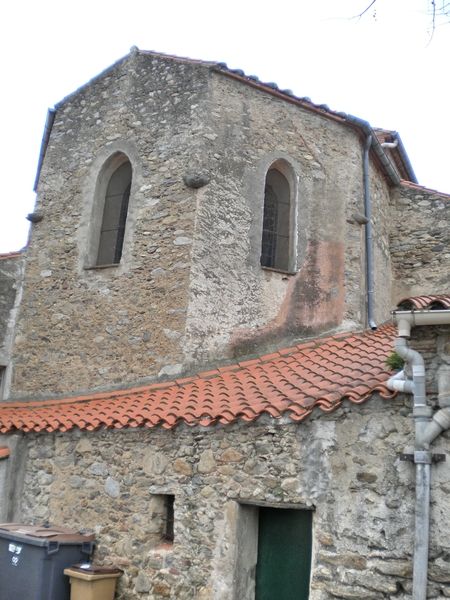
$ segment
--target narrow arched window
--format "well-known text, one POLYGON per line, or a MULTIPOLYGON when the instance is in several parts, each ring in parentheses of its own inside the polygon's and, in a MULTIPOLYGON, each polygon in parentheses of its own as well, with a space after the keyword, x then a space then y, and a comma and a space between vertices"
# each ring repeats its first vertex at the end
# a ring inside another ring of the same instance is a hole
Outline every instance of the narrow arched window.
POLYGON ((288 179, 276 168, 271 168, 267 173, 265 185, 261 261, 261 266, 287 271, 291 268, 291 216, 291 193, 288 179))
POLYGON ((121 260, 131 185, 132 171, 130 162, 126 160, 111 175, 108 182, 104 199, 104 203, 103 214, 100 231, 96 265, 118 264, 121 260))

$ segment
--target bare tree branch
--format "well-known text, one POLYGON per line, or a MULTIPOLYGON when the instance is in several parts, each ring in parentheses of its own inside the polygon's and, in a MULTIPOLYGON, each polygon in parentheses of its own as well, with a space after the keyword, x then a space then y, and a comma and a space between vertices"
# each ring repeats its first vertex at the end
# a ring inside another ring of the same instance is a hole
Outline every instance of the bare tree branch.
POLYGON ((442 0, 441 6, 435 10, 438 15, 445 16, 449 16, 450 12, 450 2, 448 2, 444 0, 442 0))
POLYGON ((352 18, 358 18, 358 19, 362 18, 363 15, 370 10, 371 7, 375 4, 377 0, 372 0, 368 6, 359 14, 352 18))
MULTIPOLYGON (((428 44, 432 41, 436 29, 439 24, 439 17, 446 17, 450 18, 450 0, 429 0, 429 6, 430 8, 429 13, 430 17, 431 31, 430 38, 428 44)), ((371 0, 370 2, 362 12, 351 18, 353 19, 360 19, 376 4, 377 0, 371 0)))
POLYGON ((432 36, 430 37, 433 37, 436 25, 436 4, 435 0, 431 0, 432 12, 432 36))

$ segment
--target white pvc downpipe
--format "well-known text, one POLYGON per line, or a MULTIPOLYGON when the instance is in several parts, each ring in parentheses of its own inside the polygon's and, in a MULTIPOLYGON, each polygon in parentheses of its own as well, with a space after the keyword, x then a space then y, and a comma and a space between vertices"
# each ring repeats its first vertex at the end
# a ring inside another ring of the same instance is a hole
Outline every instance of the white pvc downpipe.
POLYGON ((434 310, 432 311, 394 311, 394 319, 398 325, 398 336, 395 342, 395 350, 405 361, 412 371, 413 379, 406 379, 404 370, 390 378, 386 384, 389 389, 413 394, 413 416, 415 424, 415 442, 414 461, 416 470, 415 531, 413 581, 413 600, 426 600, 429 542, 431 467, 432 456, 429 448, 432 441, 444 430, 450 428, 450 372, 443 372, 439 380, 439 396, 442 408, 431 419, 432 409, 427 405, 425 383, 425 371, 423 358, 420 353, 409 348, 406 339, 410 337, 411 327, 415 325, 435 325, 450 324, 450 310, 434 310))
POLYGON ((388 381, 388 388, 413 394, 413 416, 415 424, 415 444, 414 461, 416 469, 415 520, 414 556, 413 579, 413 600, 426 600, 427 574, 429 539, 431 462, 431 453, 423 450, 417 443, 417 439, 421 437, 425 428, 431 417, 431 408, 426 404, 425 381, 425 371, 423 357, 417 352, 408 347, 406 339, 402 337, 398 337, 395 342, 395 350, 405 361, 412 370, 413 380, 403 380, 395 376, 388 381))
POLYGON ((437 325, 450 324, 450 310, 426 310, 422 311, 393 311, 394 319, 398 326, 398 337, 410 337, 411 328, 414 326, 437 325))

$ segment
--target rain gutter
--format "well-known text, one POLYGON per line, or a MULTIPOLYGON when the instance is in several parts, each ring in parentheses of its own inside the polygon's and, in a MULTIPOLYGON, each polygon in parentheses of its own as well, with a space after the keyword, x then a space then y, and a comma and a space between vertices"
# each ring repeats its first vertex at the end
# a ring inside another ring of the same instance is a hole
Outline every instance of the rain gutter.
POLYGON ((349 114, 343 116, 348 123, 357 127, 365 134, 366 140, 370 135, 372 138, 372 142, 371 147, 390 179, 393 185, 400 185, 401 179, 391 161, 386 154, 383 148, 369 122, 349 114))
POLYGON ((405 148, 398 132, 393 132, 392 136, 397 144, 397 150, 408 174, 408 178, 410 182, 418 184, 418 181, 408 156, 405 148))
POLYGON ((42 140, 41 144, 36 176, 33 188, 33 192, 37 192, 38 185, 41 171, 49 141, 56 113, 56 109, 48 109, 42 140))

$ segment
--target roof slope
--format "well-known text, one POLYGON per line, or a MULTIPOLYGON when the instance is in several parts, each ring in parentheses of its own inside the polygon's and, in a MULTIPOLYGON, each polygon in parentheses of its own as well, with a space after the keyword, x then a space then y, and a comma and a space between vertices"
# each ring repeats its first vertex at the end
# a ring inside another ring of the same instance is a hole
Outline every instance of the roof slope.
POLYGON ((385 325, 374 332, 370 331, 356 334, 345 334, 317 340, 282 350, 270 355, 203 373, 193 377, 145 387, 60 400, 6 403, 0 405, 0 432, 4 433, 19 430, 26 432, 67 431, 76 427, 87 431, 101 428, 156 427, 172 428, 182 422, 191 425, 229 424, 237 420, 252 421, 265 413, 275 417, 287 416, 293 421, 302 421, 317 407, 326 412, 334 410, 346 399, 359 404, 376 391, 386 398, 394 396, 384 385, 389 375, 384 362, 392 347, 395 331, 393 325, 385 325))
MULTIPOLYGON (((140 55, 152 58, 196 65, 207 68, 283 100, 296 105, 302 108, 356 129, 365 139, 370 135, 372 139, 371 146, 378 164, 393 185, 399 185, 402 179, 409 180, 416 183, 417 181, 408 157, 398 134, 394 131, 399 141, 399 150, 401 156, 399 160, 391 160, 391 154, 384 151, 380 141, 383 137, 382 133, 376 134, 377 132, 393 133, 383 129, 373 130, 371 125, 367 121, 346 113, 332 110, 325 104, 314 104, 310 98, 296 96, 291 89, 280 89, 275 82, 264 82, 254 75, 247 75, 242 69, 231 69, 223 62, 199 60, 152 51, 142 50, 133 45, 129 54, 123 57, 82 86, 57 103, 54 109, 49 109, 43 135, 34 186, 34 191, 37 191, 42 166, 55 116, 55 112, 60 108, 71 98, 93 82, 111 73, 112 70, 134 56, 140 55)), ((398 155, 396 150, 394 156, 398 155)))

